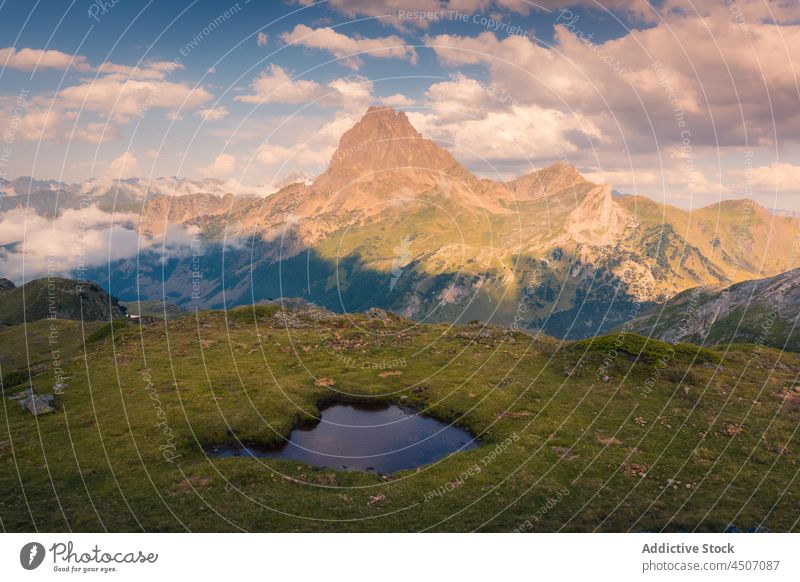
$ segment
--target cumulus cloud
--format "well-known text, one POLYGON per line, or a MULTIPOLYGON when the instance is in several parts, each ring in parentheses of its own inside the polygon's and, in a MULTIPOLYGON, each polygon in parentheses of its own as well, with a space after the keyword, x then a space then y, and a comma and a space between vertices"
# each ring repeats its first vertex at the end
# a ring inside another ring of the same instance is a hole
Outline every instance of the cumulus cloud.
POLYGON ((217 178, 224 178, 230 176, 235 173, 237 165, 235 157, 229 154, 219 154, 209 166, 201 168, 205 176, 217 178))
POLYGON ((102 78, 63 89, 57 94, 57 99, 63 107, 95 112, 117 123, 127 123, 137 116, 144 116, 152 109, 158 108, 174 111, 178 107, 191 110, 211 100, 213 96, 202 87, 193 87, 187 84, 164 81, 140 80, 120 80, 113 76, 106 78, 102 78))
POLYGON ((314 102, 318 105, 353 110, 365 109, 372 100, 373 84, 365 77, 342 78, 336 79, 324 85, 312 80, 293 79, 287 71, 275 64, 271 64, 269 70, 264 72, 251 83, 253 94, 236 96, 235 100, 246 103, 261 104, 275 103, 296 104, 314 102))
POLYGON ((122 179, 135 176, 141 172, 138 160, 133 152, 127 151, 111 161, 108 166, 106 172, 107 177, 111 178, 122 179))
POLYGON ((0 49, 0 68, 8 67, 28 72, 49 68, 62 70, 70 68, 80 71, 88 71, 92 68, 84 56, 68 54, 57 50, 46 50, 23 48, 18 50, 13 47, 0 49))
POLYGON ((132 66, 118 64, 106 61, 94 69, 98 77, 102 76, 107 79, 112 78, 118 80, 136 79, 137 80, 160 80, 177 70, 184 69, 184 65, 171 61, 146 61, 145 64, 132 66))
POLYGON ((225 118, 230 114, 227 108, 223 106, 216 106, 211 108, 197 111, 195 115, 204 119, 204 121, 208 121, 212 122, 221 120, 225 118))
POLYGON ((287 170, 302 169, 308 176, 314 176, 323 172, 336 148, 343 133, 355 124, 356 118, 346 113, 339 113, 331 120, 322 124, 316 131, 305 134, 303 140, 289 146, 270 142, 261 144, 256 150, 254 154, 255 159, 272 171, 274 179, 285 174, 287 170))
POLYGON ((600 130, 590 120, 579 114, 568 115, 558 109, 541 107, 534 104, 518 104, 490 86, 485 85, 472 78, 460 74, 447 81, 433 84, 425 94, 425 109, 408 112, 409 119, 422 134, 438 141, 450 148, 458 159, 481 173, 492 172, 491 166, 503 166, 502 171, 512 165, 530 172, 539 160, 550 160, 573 153, 579 147, 572 143, 575 134, 601 140, 600 130))
MULTIPOLYGON (((22 141, 81 141, 99 143, 116 139, 122 135, 120 126, 138 117, 144 117, 152 108, 175 112, 180 108, 192 110, 202 106, 213 98, 206 89, 166 80, 166 76, 182 66, 166 61, 156 61, 133 67, 107 62, 95 68, 97 76, 63 88, 53 94, 23 94, 23 98, 7 95, 0 97, 0 125, 15 128, 15 139, 22 141)), ((224 113, 218 108, 212 108, 212 117, 218 117, 224 113)), ((48 62, 57 63, 58 59, 50 58, 48 62)), ((52 51, 38 51, 47 54, 52 51)))
POLYGON ((730 173, 741 184, 745 184, 755 192, 766 193, 795 194, 800 194, 800 166, 788 163, 773 163, 769 165, 754 167, 750 169, 736 170, 730 173))
MULTIPOLYGON (((533 11, 549 13, 559 9, 579 6, 587 9, 599 11, 612 10, 618 14, 644 21, 652 21, 654 17, 653 11, 646 0, 559 0, 539 0, 535 2, 528 0, 416 0, 411 6, 407 0, 328 0, 327 6, 349 17, 364 16, 381 17, 379 21, 396 27, 402 30, 415 26, 426 29, 434 21, 450 18, 448 14, 452 11, 462 16, 468 16, 475 13, 496 13, 527 14, 533 11)), ((295 0, 302 5, 313 5, 317 0, 295 0)))
POLYGON ((397 108, 410 107, 414 105, 415 101, 402 94, 394 94, 387 96, 378 98, 379 102, 384 105, 397 108))
POLYGON ((351 37, 336 31, 329 27, 315 29, 299 23, 291 32, 284 33, 281 37, 284 42, 327 51, 340 59, 342 63, 354 69, 358 69, 363 63, 360 57, 366 55, 379 58, 397 58, 409 60, 414 65, 417 60, 417 54, 414 48, 410 46, 401 38, 395 35, 377 38, 351 37))
POLYGON ((257 35, 257 44, 260 48, 266 45, 268 41, 268 37, 264 32, 260 31, 259 31, 257 35))
POLYGON ((522 36, 500 38, 490 31, 473 36, 439 35, 425 39, 444 64, 455 66, 479 64, 488 68, 493 83, 521 103, 534 104, 593 115, 611 131, 622 132, 636 141, 636 148, 680 141, 681 130, 690 129, 692 142, 697 145, 743 145, 747 134, 748 143, 768 144, 782 138, 796 140, 800 134, 800 118, 797 114, 797 81, 791 55, 800 53, 800 25, 775 26, 754 21, 744 30, 725 6, 712 19, 691 14, 686 3, 683 11, 668 10, 663 23, 600 43, 593 42, 591 25, 567 13, 556 18, 555 44, 551 49, 522 36), (685 115, 686 127, 678 127, 678 113, 685 115))
POLYGON ((263 72, 251 84, 251 88, 256 94, 236 96, 235 100, 242 102, 259 104, 276 103, 282 103, 295 104, 309 101, 318 98, 324 90, 317 82, 310 80, 292 79, 284 69, 275 64, 271 64, 268 71, 263 72))

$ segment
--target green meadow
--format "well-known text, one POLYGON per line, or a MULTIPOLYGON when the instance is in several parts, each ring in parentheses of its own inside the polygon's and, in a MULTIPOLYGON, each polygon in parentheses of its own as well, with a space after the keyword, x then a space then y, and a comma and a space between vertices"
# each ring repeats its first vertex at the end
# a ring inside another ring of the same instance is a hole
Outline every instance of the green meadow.
POLYGON ((8 397, 31 384, 37 392, 53 393, 46 322, 0 331, 6 356, 3 362, 3 426, 0 430, 0 518, 4 531, 501 531, 653 531, 798 530, 800 494, 797 477, 800 391, 794 386, 800 367, 798 355, 744 345, 709 350, 688 344, 675 346, 624 333, 574 343, 479 325, 418 324, 395 316, 337 315, 311 310, 283 311, 273 304, 224 311, 205 311, 142 324, 90 325, 61 321, 66 388, 56 396, 56 412, 35 417, 8 397), (433 464, 389 475, 336 471, 279 459, 208 457, 203 447, 237 440, 265 444, 282 442, 296 426, 313 423, 328 402, 391 402, 469 429, 482 443, 477 449, 453 454, 433 464), (37 362, 28 375, 27 362, 37 362))

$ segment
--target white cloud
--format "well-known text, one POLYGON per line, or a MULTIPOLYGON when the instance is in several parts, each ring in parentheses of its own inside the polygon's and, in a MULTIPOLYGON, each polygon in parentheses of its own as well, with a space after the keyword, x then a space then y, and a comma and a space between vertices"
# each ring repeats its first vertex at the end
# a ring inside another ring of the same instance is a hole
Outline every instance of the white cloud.
POLYGON ((221 120, 228 116, 229 112, 227 108, 223 106, 216 106, 211 108, 198 111, 194 114, 204 119, 204 121, 212 122, 221 120))
POLYGON ((102 78, 63 89, 57 95, 58 102, 64 107, 99 113, 117 123, 127 123, 137 116, 144 116, 152 109, 158 108, 173 111, 178 107, 191 110, 211 100, 213 96, 202 87, 194 87, 181 83, 176 83, 160 80, 119 80, 113 76, 102 78))
POLYGON ((292 79, 287 71, 275 64, 271 64, 269 70, 264 72, 250 84, 254 94, 237 96, 235 100, 246 103, 261 104, 275 103, 296 104, 314 102, 325 107, 334 107, 350 110, 364 109, 371 103, 373 85, 368 79, 361 77, 335 79, 324 86, 312 80, 292 79))
POLYGON ((0 49, 0 68, 8 67, 29 72, 50 68, 63 70, 69 68, 73 68, 79 71, 90 71, 91 67, 84 56, 78 55, 72 55, 56 50, 46 50, 23 48, 18 50, 13 47, 0 49))
POLYGON ((262 47, 266 45, 268 41, 268 37, 263 31, 259 31, 257 35, 257 46, 262 47))
POLYGON ((177 70, 184 69, 184 65, 171 61, 148 61, 141 65, 131 66, 112 63, 107 61, 99 65, 95 70, 98 77, 123 81, 130 79, 141 80, 160 80, 177 70))
POLYGON ((215 178, 224 178, 230 176, 236 172, 237 164, 235 157, 229 154, 219 154, 209 166, 202 168, 204 175, 215 178))
POLYGON ((293 80, 285 70, 276 64, 271 64, 268 72, 264 72, 251 83, 251 88, 256 94, 238 96, 234 99, 241 102, 259 104, 276 103, 282 103, 295 104, 310 101, 320 96, 325 91, 317 82, 309 80, 293 80))
POLYGON ((570 14, 556 15, 555 42, 551 49, 523 36, 500 37, 489 31, 474 36, 436 35, 425 39, 444 64, 456 67, 481 63, 488 69, 494 86, 508 93, 518 104, 530 104, 584 113, 618 134, 618 147, 623 147, 622 136, 636 149, 679 142, 682 127, 677 127, 675 105, 683 107, 694 145, 744 145, 745 129, 750 144, 769 144, 782 139, 799 140, 800 118, 797 114, 797 80, 791 55, 800 53, 800 24, 778 26, 752 21, 743 30, 728 7, 720 4, 709 18, 695 16, 687 2, 671 2, 664 10, 664 20, 658 24, 600 44, 591 39, 594 24, 570 14), (678 3, 684 8, 680 13, 671 7, 678 3))
POLYGON ((788 163, 773 163, 767 166, 760 166, 754 167, 749 170, 740 170, 732 171, 731 175, 737 179, 736 183, 748 185, 753 191, 763 193, 800 194, 800 166, 788 163))
POLYGON ((113 160, 109 163, 105 173, 110 178, 123 179, 137 176, 141 171, 138 161, 134 153, 130 151, 126 151, 118 157, 113 160))
MULTIPOLYGON (((0 126, 14 129, 14 139, 22 141, 79 141, 99 143, 119 138, 122 134, 120 126, 139 116, 144 116, 152 109, 162 109, 177 115, 177 107, 190 110, 198 108, 212 99, 212 95, 202 87, 192 87, 186 84, 166 81, 165 76, 180 67, 171 62, 155 61, 140 67, 133 67, 106 62, 96 68, 98 77, 90 80, 86 79, 75 85, 65 87, 54 94, 26 94, 18 96, 0 96, 0 126)), ((212 117, 219 117, 224 109, 212 108, 212 117)))
POLYGON ((19 282, 24 275, 29 280, 38 276, 43 276, 51 270, 58 274, 68 275, 81 266, 91 268, 116 260, 130 258, 143 251, 152 250, 166 255, 179 254, 188 248, 193 230, 177 225, 171 225, 163 236, 149 238, 139 235, 136 230, 139 224, 139 215, 132 213, 109 213, 103 211, 94 206, 66 210, 55 219, 43 217, 28 209, 16 209, 0 214, 0 271, 6 277, 19 282))
POLYGON ((139 244, 139 238, 134 228, 136 215, 105 213, 93 206, 80 210, 67 210, 57 219, 45 218, 25 209, 15 209, 0 215, 0 246, 14 244, 14 251, 0 250, 0 268, 7 277, 17 281, 22 278, 23 269, 28 278, 47 272, 48 266, 52 266, 58 273, 67 274, 77 268, 80 262, 89 267, 105 264, 109 259, 126 258, 135 254, 139 244))
MULTIPOLYGON (((603 0, 599 2, 593 0, 417 0, 411 4, 406 0, 328 0, 327 5, 331 8, 351 17, 364 15, 368 16, 381 17, 379 22, 390 24, 402 30, 414 26, 425 28, 438 19, 443 20, 450 18, 447 14, 451 11, 467 17, 474 13, 486 14, 490 13, 496 18, 497 14, 507 13, 526 14, 535 11, 547 13, 559 9, 579 6, 601 12, 610 9, 623 16, 629 16, 639 20, 653 20, 653 13, 646 0, 603 0), (422 17, 416 16, 415 13, 425 13, 422 17)), ((314 4, 316 0, 297 0, 298 4, 307 5, 314 4)), ((764 0, 745 0, 760 2, 764 0)))
POLYGON ((288 146, 271 143, 265 143, 258 147, 254 155, 255 159, 269 168, 273 173, 272 179, 282 176, 288 171, 302 169, 308 176, 314 176, 323 172, 335 150, 343 133, 349 129, 355 123, 356 119, 348 114, 340 113, 332 120, 322 124, 317 131, 308 134, 305 140, 288 146))
POLYGON ((408 116, 414 126, 425 136, 440 141, 448 147, 458 159, 482 173, 492 172, 483 162, 494 164, 515 164, 524 171, 531 171, 532 160, 552 159, 572 153, 577 149, 568 135, 574 133, 598 139, 600 131, 590 120, 579 114, 568 115, 559 110, 530 104, 516 104, 474 79, 457 74, 451 80, 433 84, 425 94, 427 109, 408 112, 408 116))
POLYGON ((380 97, 376 100, 384 105, 397 108, 410 107, 414 105, 415 101, 401 94, 394 94, 384 97, 380 97))
POLYGON ((417 60, 417 54, 414 48, 410 46, 401 38, 395 35, 378 38, 351 37, 336 31, 328 27, 314 29, 303 24, 299 24, 290 32, 285 33, 281 36, 282 40, 288 44, 295 44, 326 51, 341 59, 344 64, 354 69, 358 69, 363 62, 360 57, 364 55, 380 58, 396 58, 409 60, 414 65, 417 60))

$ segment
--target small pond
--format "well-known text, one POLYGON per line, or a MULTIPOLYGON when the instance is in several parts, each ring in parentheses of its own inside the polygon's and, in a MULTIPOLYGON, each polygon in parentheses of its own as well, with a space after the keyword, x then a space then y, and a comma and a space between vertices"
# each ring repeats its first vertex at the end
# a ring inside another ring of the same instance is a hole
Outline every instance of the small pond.
POLYGON ((206 452, 214 457, 265 457, 286 459, 338 470, 371 471, 383 474, 414 468, 434 462, 454 452, 475 449, 480 443, 466 430, 394 405, 336 404, 321 410, 321 421, 310 427, 294 428, 288 442, 280 446, 244 445, 237 443, 207 447, 206 452))

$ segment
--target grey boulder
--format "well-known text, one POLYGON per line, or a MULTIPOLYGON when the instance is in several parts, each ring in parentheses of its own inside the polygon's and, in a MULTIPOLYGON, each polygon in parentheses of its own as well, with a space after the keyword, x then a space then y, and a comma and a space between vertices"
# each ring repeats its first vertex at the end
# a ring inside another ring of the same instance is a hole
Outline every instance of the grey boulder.
POLYGON ((27 410, 36 416, 56 411, 54 405, 55 397, 51 394, 32 394, 32 395, 22 399, 19 402, 20 406, 27 410))

